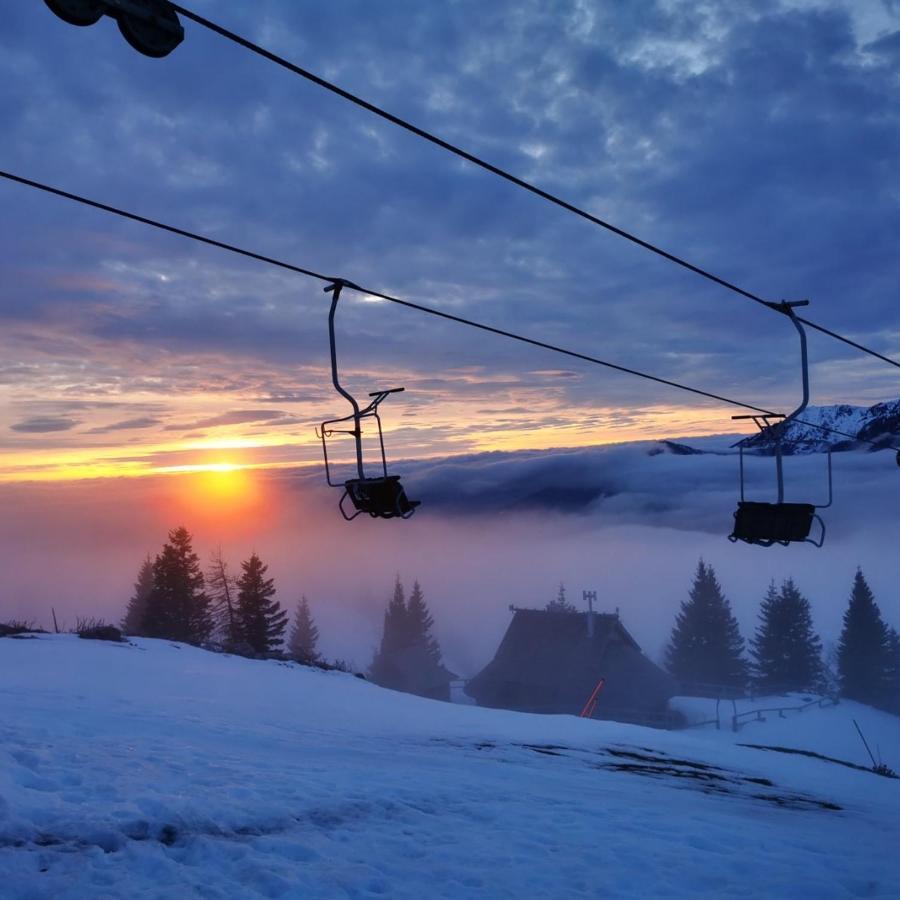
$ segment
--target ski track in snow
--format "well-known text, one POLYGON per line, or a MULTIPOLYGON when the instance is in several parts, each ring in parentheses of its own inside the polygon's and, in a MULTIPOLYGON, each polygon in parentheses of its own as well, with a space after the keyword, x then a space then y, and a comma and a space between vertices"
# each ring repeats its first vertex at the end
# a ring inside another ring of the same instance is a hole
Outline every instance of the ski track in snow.
MULTIPOLYGON (((764 725, 741 732, 667 732, 565 716, 534 716, 438 703, 387 691, 346 675, 213 654, 149 639, 121 646, 63 636, 0 641, 0 898, 203 898, 734 897, 900 897, 900 782, 816 760, 736 746, 738 741, 803 746, 804 733, 819 737, 807 747, 828 754, 829 721, 845 728, 851 709, 818 710, 778 725, 772 740, 764 725)), ((889 762, 900 752, 900 720, 869 711, 889 762)))

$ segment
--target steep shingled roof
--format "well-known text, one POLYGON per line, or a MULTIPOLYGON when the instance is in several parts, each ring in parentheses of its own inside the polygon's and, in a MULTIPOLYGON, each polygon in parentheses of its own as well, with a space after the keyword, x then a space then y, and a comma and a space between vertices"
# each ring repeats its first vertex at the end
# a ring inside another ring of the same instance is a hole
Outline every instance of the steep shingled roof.
POLYGON ((611 710, 661 710, 667 699, 675 693, 672 679, 641 653, 640 647, 615 614, 594 614, 593 637, 588 636, 588 613, 561 612, 538 609, 514 609, 513 617, 493 660, 467 684, 466 690, 480 705, 536 711, 577 713, 601 677, 607 681, 597 709, 598 715, 611 710))

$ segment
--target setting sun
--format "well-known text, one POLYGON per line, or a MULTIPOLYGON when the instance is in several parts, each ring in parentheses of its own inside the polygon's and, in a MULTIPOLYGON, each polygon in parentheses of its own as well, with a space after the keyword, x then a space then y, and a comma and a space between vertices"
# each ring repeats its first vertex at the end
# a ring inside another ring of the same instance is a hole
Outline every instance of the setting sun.
POLYGON ((179 510, 179 514, 196 523, 204 521, 221 524, 236 524, 238 520, 248 523, 256 520, 264 504, 264 493, 260 479, 252 467, 229 461, 218 461, 173 467, 166 471, 173 476, 176 489, 168 502, 179 510))

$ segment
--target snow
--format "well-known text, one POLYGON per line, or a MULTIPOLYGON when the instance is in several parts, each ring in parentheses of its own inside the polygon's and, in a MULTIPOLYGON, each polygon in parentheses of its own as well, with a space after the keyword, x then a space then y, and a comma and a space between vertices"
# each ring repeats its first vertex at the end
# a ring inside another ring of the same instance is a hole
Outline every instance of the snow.
MULTIPOLYGON (((900 717, 852 701, 842 700, 835 706, 828 700, 822 700, 823 706, 808 704, 821 698, 814 694, 799 693, 784 695, 719 701, 720 729, 713 724, 701 726, 711 739, 734 743, 752 743, 811 751, 862 766, 871 766, 871 761, 853 723, 857 722, 875 755, 900 771, 900 717), (735 712, 740 715, 738 731, 732 730, 732 716, 735 712), (760 711, 762 720, 750 715, 756 710, 760 711)), ((678 697, 671 700, 669 706, 684 715, 689 723, 706 723, 716 719, 717 700, 692 697, 678 697)))
POLYGON ((888 764, 900 751, 896 724, 873 711, 847 704, 731 733, 709 729, 668 732, 564 716, 535 716, 429 701, 384 690, 346 674, 224 656, 168 642, 141 640, 125 646, 50 635, 28 640, 0 639, 0 896, 5 898, 338 897, 811 897, 900 896, 899 782, 819 760, 740 747, 739 738, 761 743, 809 740, 811 749, 849 759, 851 751, 829 741, 853 717, 880 739, 888 764))
POLYGON ((890 434, 900 407, 900 401, 892 401, 869 407, 862 407, 843 404, 827 406, 808 406, 797 420, 789 422, 784 437, 784 444, 787 449, 796 453, 813 453, 824 452, 829 446, 842 443, 866 430, 870 432, 869 437, 890 434), (832 429, 837 433, 829 433, 821 428, 832 429))

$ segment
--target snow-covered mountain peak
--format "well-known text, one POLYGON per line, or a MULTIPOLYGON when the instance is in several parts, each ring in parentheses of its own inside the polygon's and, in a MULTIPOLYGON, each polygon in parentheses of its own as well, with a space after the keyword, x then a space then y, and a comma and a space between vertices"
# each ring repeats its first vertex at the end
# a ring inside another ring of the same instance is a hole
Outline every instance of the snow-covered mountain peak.
MULTIPOLYGON (((787 423, 783 441, 784 452, 788 454, 802 454, 822 452, 828 449, 837 450, 855 449, 862 441, 889 442, 891 438, 900 434, 900 399, 866 407, 843 404, 824 406, 809 406, 797 419, 787 423)), ((748 441, 747 445, 764 451, 771 450, 773 443, 771 435, 760 434, 748 441)))

